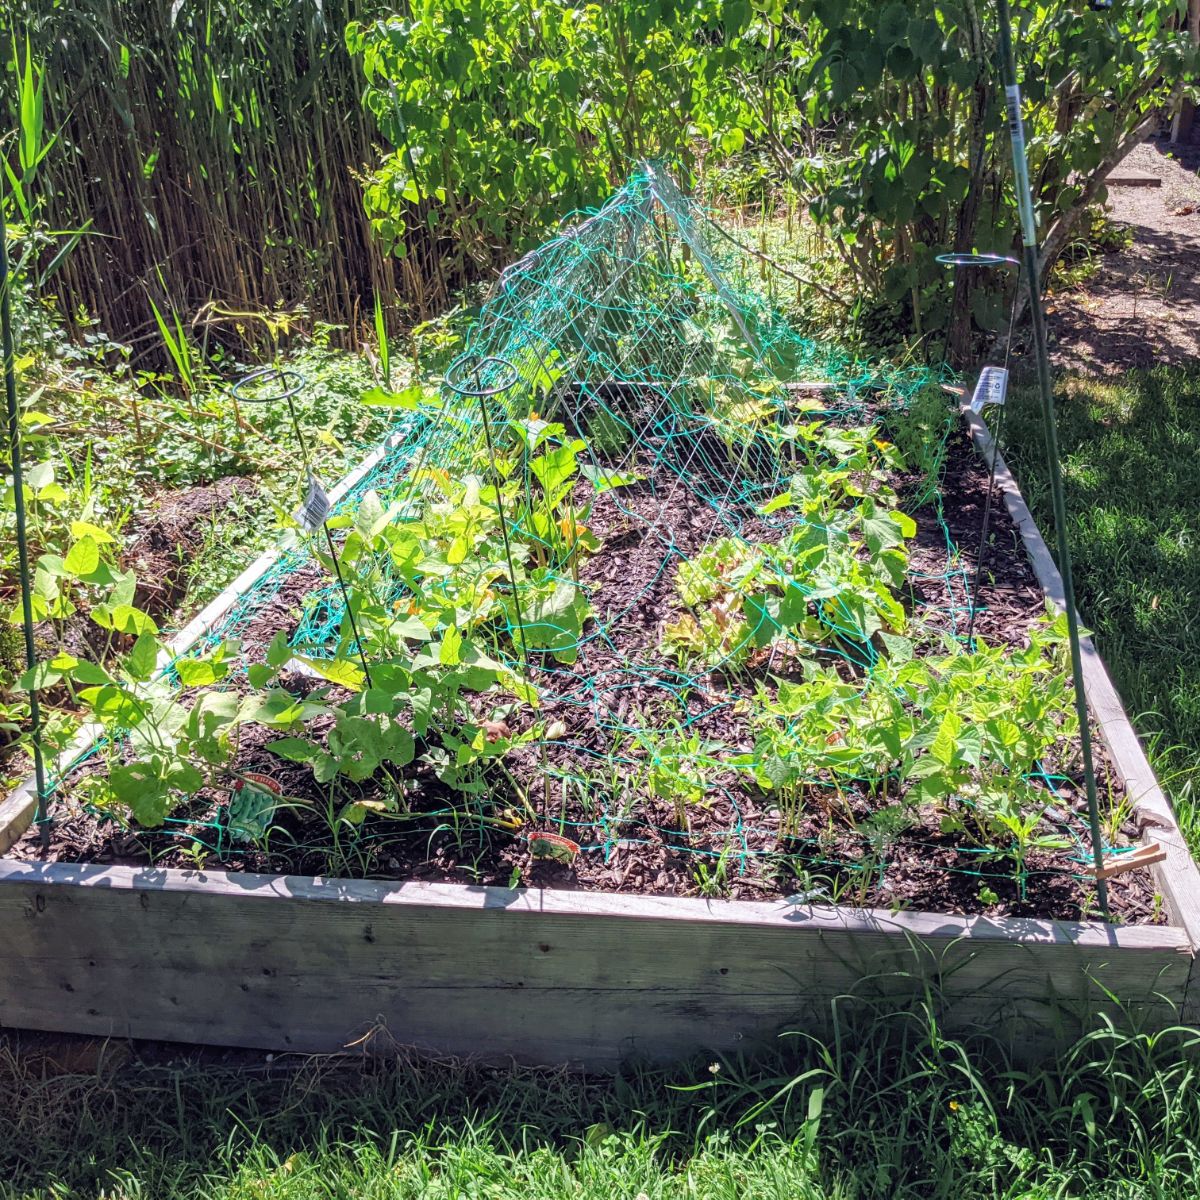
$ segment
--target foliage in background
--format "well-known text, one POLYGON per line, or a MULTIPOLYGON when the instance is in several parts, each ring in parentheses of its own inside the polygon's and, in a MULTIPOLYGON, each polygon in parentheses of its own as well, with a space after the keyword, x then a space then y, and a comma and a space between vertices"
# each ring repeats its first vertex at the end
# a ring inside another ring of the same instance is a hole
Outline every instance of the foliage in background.
POLYGON ((538 6, 506 0, 430 0, 375 22, 350 25, 347 42, 366 72, 366 105, 396 150, 377 170, 366 191, 367 208, 384 243, 402 253, 413 226, 426 223, 447 250, 448 261, 438 269, 451 279, 502 264, 516 251, 539 241, 568 211, 597 204, 645 157, 662 157, 690 172, 703 145, 727 154, 743 147, 749 111, 725 79, 747 57, 758 58, 753 39, 742 38, 751 7, 710 0, 682 7, 671 0, 615 0, 611 3, 578 5, 556 0, 538 6))
MULTIPOLYGON (((1070 376, 1064 383, 1057 413, 1078 604, 1128 709, 1150 747, 1153 761, 1194 853, 1200 853, 1200 622, 1196 601, 1200 593, 1200 519, 1196 499, 1196 463, 1200 453, 1200 371, 1167 367, 1133 372, 1112 383, 1070 376)), ((1033 388, 1013 391, 1004 451, 1043 530, 1049 535, 1053 520, 1047 487, 1039 402, 1033 388)))
MULTIPOLYGON (((949 287, 950 274, 932 261, 939 250, 1007 249, 1013 236, 1008 144, 995 67, 995 7, 975 0, 924 0, 880 6, 861 0, 724 0, 530 4, 516 0, 432 0, 392 7, 374 0, 187 0, 168 6, 23 0, 0 15, 0 44, 18 49, 0 78, 0 103, 18 118, 28 99, 26 39, 46 72, 34 81, 45 127, 56 135, 21 201, 40 204, 46 227, 92 230, 60 268, 56 286, 65 312, 85 310, 139 354, 162 345, 156 310, 169 325, 203 311, 197 341, 268 343, 271 336, 255 312, 367 328, 379 294, 390 325, 401 315, 424 319, 552 230, 567 212, 595 204, 644 156, 662 156, 692 178, 751 148, 771 163, 772 190, 795 189, 856 276, 862 317, 877 341, 932 334, 962 356, 972 335, 1000 329, 1006 308, 1000 290, 949 287), (380 163, 374 143, 380 133, 396 150, 380 163)), ((1196 51, 1181 28, 1181 0, 1121 0, 1109 9, 1025 1, 1016 7, 1035 190, 1049 261, 1069 242, 1080 210, 1103 196, 1102 177, 1132 140, 1151 128, 1163 103, 1196 77, 1196 51)), ((18 182, 29 162, 21 137, 4 150, 18 182)))
MULTIPOLYGON (((971 0, 919 0, 880 6, 864 0, 782 6, 780 53, 792 84, 794 101, 822 131, 819 156, 779 162, 814 200, 813 214, 836 232, 843 251, 861 272, 867 295, 904 307, 913 333, 944 331, 952 357, 966 354, 971 326, 995 333, 1004 327, 1008 309, 1003 295, 978 278, 951 293, 949 272, 933 260, 940 251, 1010 251, 1017 237, 1006 117, 995 62, 998 32, 995 6, 971 0)), ((1045 271, 1069 241, 1080 214, 1103 194, 1103 178, 1125 153, 1156 126, 1161 108, 1185 82, 1195 82, 1198 53, 1180 24, 1186 6, 1175 0, 1119 0, 1110 7, 1024 1, 1012 6, 1031 175, 1045 271)))
MULTIPOLYGON (((940 251, 1010 250, 1016 235, 1008 135, 995 59, 998 33, 994 6, 966 0, 879 4, 867 2, 710 0, 683 8, 671 2, 528 6, 505 0, 437 0, 400 15, 349 28, 349 47, 365 64, 368 106, 396 150, 375 173, 367 189, 367 206, 385 243, 399 247, 416 222, 436 230, 458 267, 491 268, 546 234, 565 210, 593 204, 643 156, 662 156, 690 175, 751 143, 768 152, 779 178, 794 184, 857 277, 864 305, 880 314, 876 337, 933 333, 959 357, 968 351, 972 330, 995 334, 1008 314, 1003 290, 950 287, 951 274, 933 260, 940 251)), ((1158 110, 1196 70, 1196 50, 1179 27, 1179 0, 1127 0, 1097 11, 1067 4, 1018 4, 1017 45, 1026 98, 1032 175, 1047 265, 1068 242, 1079 214, 1101 196, 1105 173, 1155 125, 1158 110)))

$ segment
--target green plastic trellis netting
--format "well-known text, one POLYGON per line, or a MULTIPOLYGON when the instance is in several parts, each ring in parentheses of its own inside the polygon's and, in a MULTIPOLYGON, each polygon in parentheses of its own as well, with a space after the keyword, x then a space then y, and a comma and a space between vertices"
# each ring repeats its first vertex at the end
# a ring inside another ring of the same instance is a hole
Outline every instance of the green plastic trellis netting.
MULTIPOLYGON (((761 266, 733 241, 713 236, 721 231, 661 171, 647 165, 602 207, 505 270, 469 334, 467 347, 447 372, 437 407, 404 423, 395 452, 346 497, 344 510, 370 489, 392 497, 420 467, 477 468, 486 451, 483 405, 496 429, 532 413, 564 421, 588 441, 588 455, 596 469, 618 472, 628 465, 676 476, 709 504, 714 533, 740 534, 746 515, 781 489, 789 474, 790 458, 768 439, 774 420, 795 420, 799 396, 809 417, 862 419, 865 406, 901 406, 942 377, 924 366, 895 369, 861 361, 831 344, 799 336, 761 290, 761 266)), ((344 607, 333 583, 312 603, 294 643, 317 655, 335 642, 344 607)), ((661 502, 664 515, 681 494, 670 489, 661 502)), ((588 638, 604 638, 603 626, 588 632, 588 638)))
MULTIPOLYGON (((736 701, 708 686, 721 658, 688 665, 662 654, 656 635, 649 652, 622 659, 623 627, 650 589, 686 562, 703 571, 703 548, 725 540, 768 540, 805 521, 795 508, 763 513, 767 502, 786 489, 796 467, 795 449, 778 431, 808 420, 849 427, 874 421, 939 387, 938 371, 865 362, 832 345, 798 335, 776 305, 785 288, 763 257, 742 247, 658 168, 647 164, 597 211, 572 220, 561 233, 504 270, 437 391, 400 414, 387 454, 340 502, 337 512, 352 512, 369 492, 408 515, 431 503, 435 468, 452 481, 483 472, 513 422, 555 421, 582 440, 591 480, 637 478, 636 502, 618 485, 606 497, 628 521, 631 536, 615 538, 600 551, 620 570, 621 544, 652 548, 656 565, 616 607, 593 612, 576 637, 555 636, 554 618, 529 611, 515 618, 508 644, 514 668, 536 661, 538 689, 574 718, 542 750, 548 797, 569 786, 594 791, 594 775, 641 772, 651 734, 661 754, 664 728, 683 738, 736 701), (602 735, 575 738, 585 728, 602 735)), ((294 648, 315 659, 346 649, 349 630, 340 593, 332 581, 308 596, 291 638, 294 648)), ((939 522, 947 551, 941 600, 912 614, 912 621, 962 639, 970 589, 945 523, 939 522)), ((590 852, 605 854, 637 837, 636 819, 613 791, 587 820, 554 822, 590 852)), ((311 557, 302 549, 288 554, 244 596, 211 634, 212 641, 239 636, 311 557)), ((722 843, 679 848, 740 863, 768 851, 768 835, 743 819, 736 789, 724 788, 732 822, 722 843)), ((852 676, 871 672, 876 657, 859 612, 826 607, 825 619, 852 676)), ((528 547, 539 542, 539 531, 508 513, 508 537, 528 547)), ((196 839, 196 821, 168 821, 166 834, 196 839)), ((217 821, 211 841, 223 853, 237 851, 217 821)), ((940 511, 936 472, 924 497, 940 511)), ((406 587, 396 579, 389 600, 402 603, 406 587)), ((646 837, 663 830, 643 823, 646 837)))

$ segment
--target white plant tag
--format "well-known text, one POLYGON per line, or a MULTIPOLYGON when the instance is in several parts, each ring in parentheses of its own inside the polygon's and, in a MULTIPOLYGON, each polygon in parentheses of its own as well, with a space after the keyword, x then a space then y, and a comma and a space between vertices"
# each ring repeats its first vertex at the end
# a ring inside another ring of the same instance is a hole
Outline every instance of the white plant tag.
POLYGON ((307 490, 301 505, 294 517, 304 530, 310 532, 314 531, 322 525, 331 511, 331 502, 321 483, 310 470, 307 477, 307 490))
POLYGON ((970 403, 970 410, 979 415, 988 404, 1005 404, 1009 372, 1005 367, 985 366, 982 370, 970 403))

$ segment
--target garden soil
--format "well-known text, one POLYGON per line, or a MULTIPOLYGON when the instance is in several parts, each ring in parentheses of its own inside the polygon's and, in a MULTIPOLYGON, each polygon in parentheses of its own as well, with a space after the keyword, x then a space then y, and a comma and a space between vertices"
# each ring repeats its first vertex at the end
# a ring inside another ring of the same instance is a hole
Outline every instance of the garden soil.
MULTIPOLYGON (((1005 859, 973 862, 970 842, 938 828, 933 816, 890 841, 874 867, 863 868, 865 839, 857 825, 872 812, 867 796, 846 794, 843 809, 811 812, 792 838, 782 838, 768 798, 747 787, 715 789, 713 802, 692 809, 689 831, 678 830, 669 807, 645 797, 598 833, 592 799, 578 788, 545 795, 537 750, 521 746, 505 759, 513 776, 535 800, 543 818, 515 835, 493 832, 460 841, 443 815, 449 798, 432 773, 416 771, 406 796, 415 818, 408 822, 368 817, 366 837, 345 869, 368 877, 755 899, 800 895, 812 900, 943 912, 1072 919, 1094 916, 1094 890, 1069 852, 1034 853, 1028 860, 1026 886, 1018 886, 1005 859), (529 833, 564 832, 592 846, 569 864, 530 857, 529 833)), ((654 673, 633 674, 628 663, 652 653, 672 612, 674 571, 662 568, 667 545, 690 557, 715 535, 714 512, 677 483, 669 511, 649 490, 623 489, 624 514, 608 494, 595 504, 591 527, 605 541, 604 551, 585 562, 581 577, 596 586, 596 610, 623 613, 608 638, 590 638, 570 673, 535 667, 530 674, 545 696, 541 719, 564 726, 563 746, 554 748, 557 769, 589 768, 611 748, 612 726, 679 715, 679 701, 654 673), (670 511, 659 528, 638 519, 670 511)), ((911 544, 909 604, 921 622, 951 629, 968 604, 967 587, 974 574, 988 474, 960 428, 951 434, 942 483, 943 513, 932 503, 915 512, 919 531, 911 544)), ((330 870, 324 800, 307 766, 279 761, 265 747, 277 735, 264 729, 244 729, 237 769, 270 773, 288 796, 306 802, 278 818, 284 833, 266 849, 231 847, 233 854, 207 857, 207 868, 319 875, 330 870)), ((190 835, 210 846, 221 797, 213 796, 193 811, 172 840, 99 826, 87 809, 64 813, 55 823, 50 860, 188 867, 190 835)), ((976 631, 990 642, 1022 646, 1045 604, 1005 505, 994 508, 976 631)), ((688 700, 692 729, 729 745, 740 736, 733 683, 712 675, 688 700)), ((243 637, 249 658, 257 657, 278 628, 292 628, 317 578, 301 570, 258 615, 243 637)), ((1113 915, 1128 924, 1161 920, 1149 872, 1141 869, 1110 882, 1113 915)), ((1082 830, 1085 806, 1077 762, 1046 765, 1061 777, 1054 802, 1064 829, 1082 830)), ((41 858, 37 838, 30 834, 13 850, 18 857, 41 858)), ((519 712, 508 718, 518 730, 533 717, 519 712)), ((766 538, 769 531, 748 526, 746 536, 766 538)), ((771 670, 786 675, 789 664, 775 661, 771 670)))

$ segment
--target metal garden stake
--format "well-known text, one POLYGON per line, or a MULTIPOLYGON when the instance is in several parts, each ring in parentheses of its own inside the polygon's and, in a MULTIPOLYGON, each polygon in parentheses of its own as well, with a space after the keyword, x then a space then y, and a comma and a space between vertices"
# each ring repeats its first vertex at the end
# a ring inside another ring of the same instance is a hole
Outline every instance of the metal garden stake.
MULTIPOLYGON (((32 672, 36 664, 36 654, 21 450, 20 415, 16 394, 15 353, 11 305, 12 282, 7 246, 7 230, 2 206, 0 206, 0 346, 3 356, 3 368, 7 415, 8 446, 13 485, 23 630, 27 668, 32 672)), ((41 711, 36 683, 31 681, 29 690, 30 720, 37 798, 36 816, 43 849, 48 848, 50 830, 47 818, 47 786, 42 744, 41 711)))
POLYGON ((985 564, 997 466, 1000 455, 1010 358, 1020 281, 1020 262, 1010 257, 993 254, 956 253, 937 256, 937 261, 943 265, 955 267, 974 266, 988 268, 1009 265, 1017 266, 1017 283, 1010 312, 1009 331, 1003 368, 984 367, 970 403, 971 410, 980 415, 988 404, 997 404, 1000 410, 996 426, 987 492, 977 555, 975 578, 969 603, 969 615, 965 643, 969 650, 974 648, 974 629, 979 607, 979 593, 985 564))
POLYGON ((1017 79, 1008 0, 998 0, 1002 66, 1023 245, 1024 267, 1030 307, 1034 347, 1042 405, 1045 441, 1056 529, 1058 565, 1062 578, 1083 763, 1094 864, 1097 872, 1097 896, 1102 915, 1109 916, 1107 886, 1100 874, 1103 868, 1103 842, 1098 805, 1087 701, 1083 683, 1082 657, 1067 532, 1065 500, 1059 458, 1054 397, 1050 376, 1044 311, 1040 295, 1038 246, 1023 130, 1020 89, 1017 79))
POLYGON ((313 471, 306 441, 292 400, 305 385, 306 380, 298 371, 269 366, 252 371, 232 385, 231 392, 238 402, 254 404, 286 403, 306 474, 307 491, 296 518, 307 531, 323 528, 337 582, 340 589, 367 687, 373 686, 347 587, 342 572, 334 540, 327 519, 330 509, 329 499, 313 471), (279 390, 264 394, 259 388, 269 384, 277 384, 279 390))
MULTIPOLYGON (((452 362, 447 370, 444 381, 456 394, 478 399, 490 464, 496 472, 495 446, 486 402, 488 398, 508 391, 521 378, 514 366, 505 359, 497 356, 489 356, 471 364, 473 386, 468 386, 461 378, 469 361, 465 355, 452 362), (489 384, 483 383, 483 373, 489 369, 494 373, 497 368, 502 368, 500 378, 489 384)), ((500 487, 498 481, 495 489, 496 506, 510 579, 513 589, 514 614, 524 660, 528 662, 529 658, 514 561, 512 554, 500 487)))

